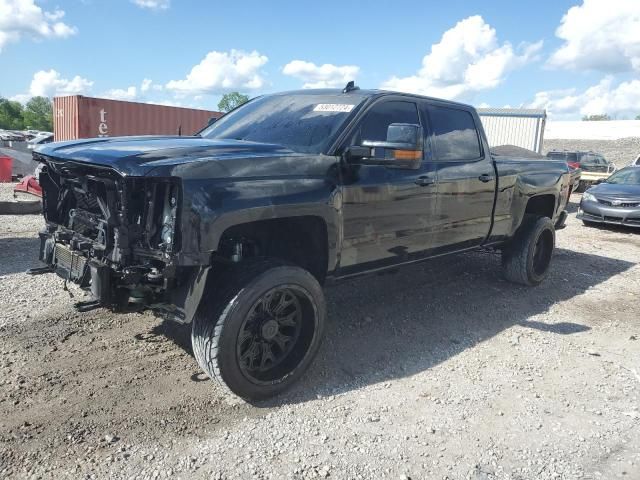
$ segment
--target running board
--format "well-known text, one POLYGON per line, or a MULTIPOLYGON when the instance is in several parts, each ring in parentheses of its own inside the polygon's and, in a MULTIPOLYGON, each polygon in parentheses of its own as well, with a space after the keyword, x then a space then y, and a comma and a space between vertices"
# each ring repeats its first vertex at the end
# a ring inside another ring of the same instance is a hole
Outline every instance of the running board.
POLYGON ((26 274, 31 275, 40 275, 50 273, 54 273, 55 271, 55 267, 50 265, 50 266, 41 267, 35 268, 30 269, 26 271, 26 274))
POLYGON ((90 311, 101 307, 102 306, 99 301, 95 300, 91 300, 89 301, 81 301, 74 303, 74 307, 77 311, 82 313, 90 311))

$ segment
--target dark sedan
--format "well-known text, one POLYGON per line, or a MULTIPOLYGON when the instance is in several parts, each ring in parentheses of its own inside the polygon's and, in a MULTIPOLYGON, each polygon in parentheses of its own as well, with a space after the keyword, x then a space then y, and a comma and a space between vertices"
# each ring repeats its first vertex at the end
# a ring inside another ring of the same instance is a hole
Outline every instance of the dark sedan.
POLYGON ((601 223, 640 227, 640 168, 628 167, 613 174, 605 181, 587 190, 583 195, 577 217, 583 221, 585 225, 601 223))

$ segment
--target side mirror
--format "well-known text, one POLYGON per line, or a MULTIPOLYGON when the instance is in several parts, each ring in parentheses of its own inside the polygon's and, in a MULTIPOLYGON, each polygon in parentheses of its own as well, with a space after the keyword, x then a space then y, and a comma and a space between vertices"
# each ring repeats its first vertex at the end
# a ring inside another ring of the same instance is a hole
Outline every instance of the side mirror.
POLYGON ((345 156, 348 161, 354 163, 360 163, 364 160, 369 158, 372 154, 372 149, 367 147, 361 146, 355 146, 355 145, 347 148, 345 152, 345 156))
POLYGON ((423 136, 421 126, 414 124, 407 124, 395 123, 388 126, 386 141, 379 141, 363 140, 361 146, 351 146, 346 153, 348 159, 362 164, 391 166, 403 168, 418 168, 423 157, 423 136))

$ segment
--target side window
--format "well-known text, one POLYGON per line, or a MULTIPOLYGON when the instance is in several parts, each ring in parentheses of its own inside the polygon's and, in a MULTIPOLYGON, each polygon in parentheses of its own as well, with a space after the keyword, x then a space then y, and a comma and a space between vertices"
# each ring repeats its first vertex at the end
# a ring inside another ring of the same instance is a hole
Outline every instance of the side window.
POLYGON ((575 153, 568 153, 567 152, 566 157, 567 162, 578 162, 578 155, 575 153))
POLYGON ((375 105, 367 113, 361 124, 354 143, 357 144, 365 140, 374 141, 386 141, 388 125, 395 123, 407 123, 420 125, 420 122, 416 106, 413 102, 397 101, 390 101, 375 105))
POLYGON ((444 107, 434 106, 429 107, 430 118, 435 141, 435 148, 436 158, 441 161, 469 161, 478 159, 482 154, 477 130, 472 116, 468 111, 444 107))

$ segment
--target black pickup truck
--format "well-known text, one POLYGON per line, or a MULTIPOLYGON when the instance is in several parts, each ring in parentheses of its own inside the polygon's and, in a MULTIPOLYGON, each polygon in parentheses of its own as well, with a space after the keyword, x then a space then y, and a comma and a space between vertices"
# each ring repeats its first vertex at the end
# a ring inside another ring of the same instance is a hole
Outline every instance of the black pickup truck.
POLYGON ((194 356, 204 371, 236 394, 251 401, 271 397, 295 382, 310 364, 322 340, 326 311, 321 285, 327 280, 344 278, 481 247, 501 250, 505 278, 521 284, 536 285, 546 277, 554 248, 556 227, 563 226, 570 180, 565 162, 492 156, 477 113, 471 106, 424 97, 383 91, 361 90, 350 84, 343 90, 306 90, 263 96, 249 101, 192 137, 149 137, 103 138, 51 144, 34 152, 34 158, 44 164, 40 177, 46 226, 41 233, 40 259, 47 265, 30 273, 55 272, 91 292, 91 299, 75 305, 83 311, 100 306, 119 311, 150 309, 160 316, 191 325, 194 356))

